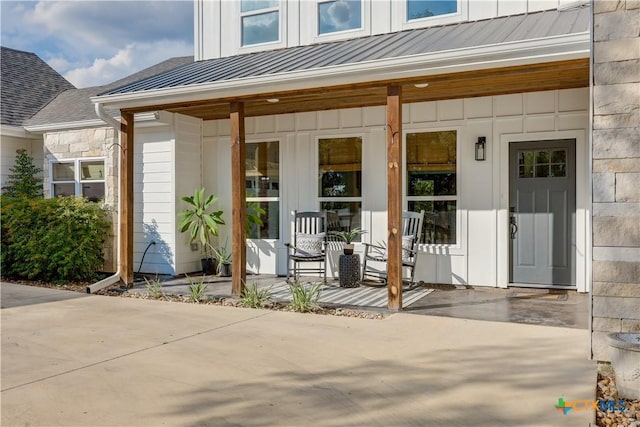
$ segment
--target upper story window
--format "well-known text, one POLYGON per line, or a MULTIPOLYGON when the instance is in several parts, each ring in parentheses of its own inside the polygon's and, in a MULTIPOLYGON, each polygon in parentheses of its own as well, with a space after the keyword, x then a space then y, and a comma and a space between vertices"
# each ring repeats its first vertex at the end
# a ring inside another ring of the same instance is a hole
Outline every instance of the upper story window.
POLYGON ((362 28, 362 4, 361 0, 319 0, 317 5, 318 9, 318 33, 319 35, 362 28))
POLYGON ((458 0, 406 0, 406 20, 409 21, 426 18, 450 14, 458 12, 458 0))
POLYGON ((278 41, 280 37, 280 19, 279 0, 241 0, 241 36, 242 46, 247 46, 278 41))

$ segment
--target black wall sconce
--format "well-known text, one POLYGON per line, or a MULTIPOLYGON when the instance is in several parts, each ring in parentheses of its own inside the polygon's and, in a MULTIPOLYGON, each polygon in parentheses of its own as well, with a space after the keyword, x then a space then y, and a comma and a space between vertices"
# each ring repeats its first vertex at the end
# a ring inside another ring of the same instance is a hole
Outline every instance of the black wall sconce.
POLYGON ((484 161, 486 158, 486 137, 478 137, 478 141, 475 144, 475 160, 478 161, 484 161))

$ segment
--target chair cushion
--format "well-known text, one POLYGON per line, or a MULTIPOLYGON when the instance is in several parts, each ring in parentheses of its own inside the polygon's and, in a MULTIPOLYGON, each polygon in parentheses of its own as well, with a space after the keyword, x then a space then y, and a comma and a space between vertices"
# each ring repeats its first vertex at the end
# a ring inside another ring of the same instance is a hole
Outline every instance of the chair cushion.
POLYGON ((414 237, 411 235, 407 235, 402 237, 402 249, 403 247, 402 259, 403 261, 407 261, 411 259, 413 257, 413 253, 411 251, 413 248, 414 237))
POLYGON ((316 234, 298 234, 296 237, 296 249, 295 256, 311 257, 318 256, 323 254, 323 245, 325 238, 325 233, 320 233, 316 234))

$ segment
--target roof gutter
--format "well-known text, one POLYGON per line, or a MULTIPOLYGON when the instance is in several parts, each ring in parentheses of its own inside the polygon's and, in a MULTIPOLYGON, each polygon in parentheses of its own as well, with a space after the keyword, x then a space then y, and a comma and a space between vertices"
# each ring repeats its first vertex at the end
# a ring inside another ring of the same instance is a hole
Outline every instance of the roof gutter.
POLYGON ((590 40, 590 32, 586 31, 567 35, 547 37, 522 41, 495 44, 376 60, 266 75, 246 77, 216 82, 212 82, 92 97, 92 102, 101 103, 110 108, 133 108, 219 98, 259 95, 273 92, 299 90, 358 83, 417 77, 457 72, 585 58, 589 58, 590 40))
MULTIPOLYGON (((87 286, 86 291, 89 294, 94 293, 118 282, 121 278, 121 258, 120 254, 121 226, 121 199, 120 195, 121 173, 121 157, 119 154, 118 157, 117 200, 117 209, 116 252, 116 261, 117 269, 116 273, 91 285, 87 286)), ((114 149, 119 148, 120 123, 107 113, 104 109, 103 104, 97 103, 95 105, 95 113, 105 122, 114 128, 115 134, 116 144, 114 144, 114 149)))

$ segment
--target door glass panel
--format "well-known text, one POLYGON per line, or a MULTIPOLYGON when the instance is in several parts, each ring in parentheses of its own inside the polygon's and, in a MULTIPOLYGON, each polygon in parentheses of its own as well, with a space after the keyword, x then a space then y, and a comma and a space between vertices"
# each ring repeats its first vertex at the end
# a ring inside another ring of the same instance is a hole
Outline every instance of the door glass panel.
POLYGON ((566 177, 566 150, 536 150, 534 151, 522 151, 518 152, 518 178, 535 178, 562 177, 566 177))
POLYGON ((554 177, 565 177, 566 175, 566 166, 563 164, 555 164, 551 165, 551 176, 554 177))
POLYGON ((549 166, 548 164, 544 164, 542 165, 538 164, 535 168, 535 176, 538 177, 548 177, 549 175, 549 166))
POLYGON ((564 150, 555 150, 551 152, 551 163, 566 163, 566 151, 564 150))
POLYGON ((536 164, 545 164, 549 163, 549 152, 547 151, 537 151, 536 154, 536 159, 535 157, 536 164))
POLYGON ((279 197, 279 141, 272 141, 270 142, 250 143, 246 145, 246 197, 279 197))
POLYGON ((279 201, 272 201, 264 202, 250 201, 252 202, 247 202, 248 210, 255 206, 262 208, 266 212, 260 217, 264 223, 261 227, 254 223, 248 234, 248 238, 253 239, 277 239, 279 236, 279 201))

